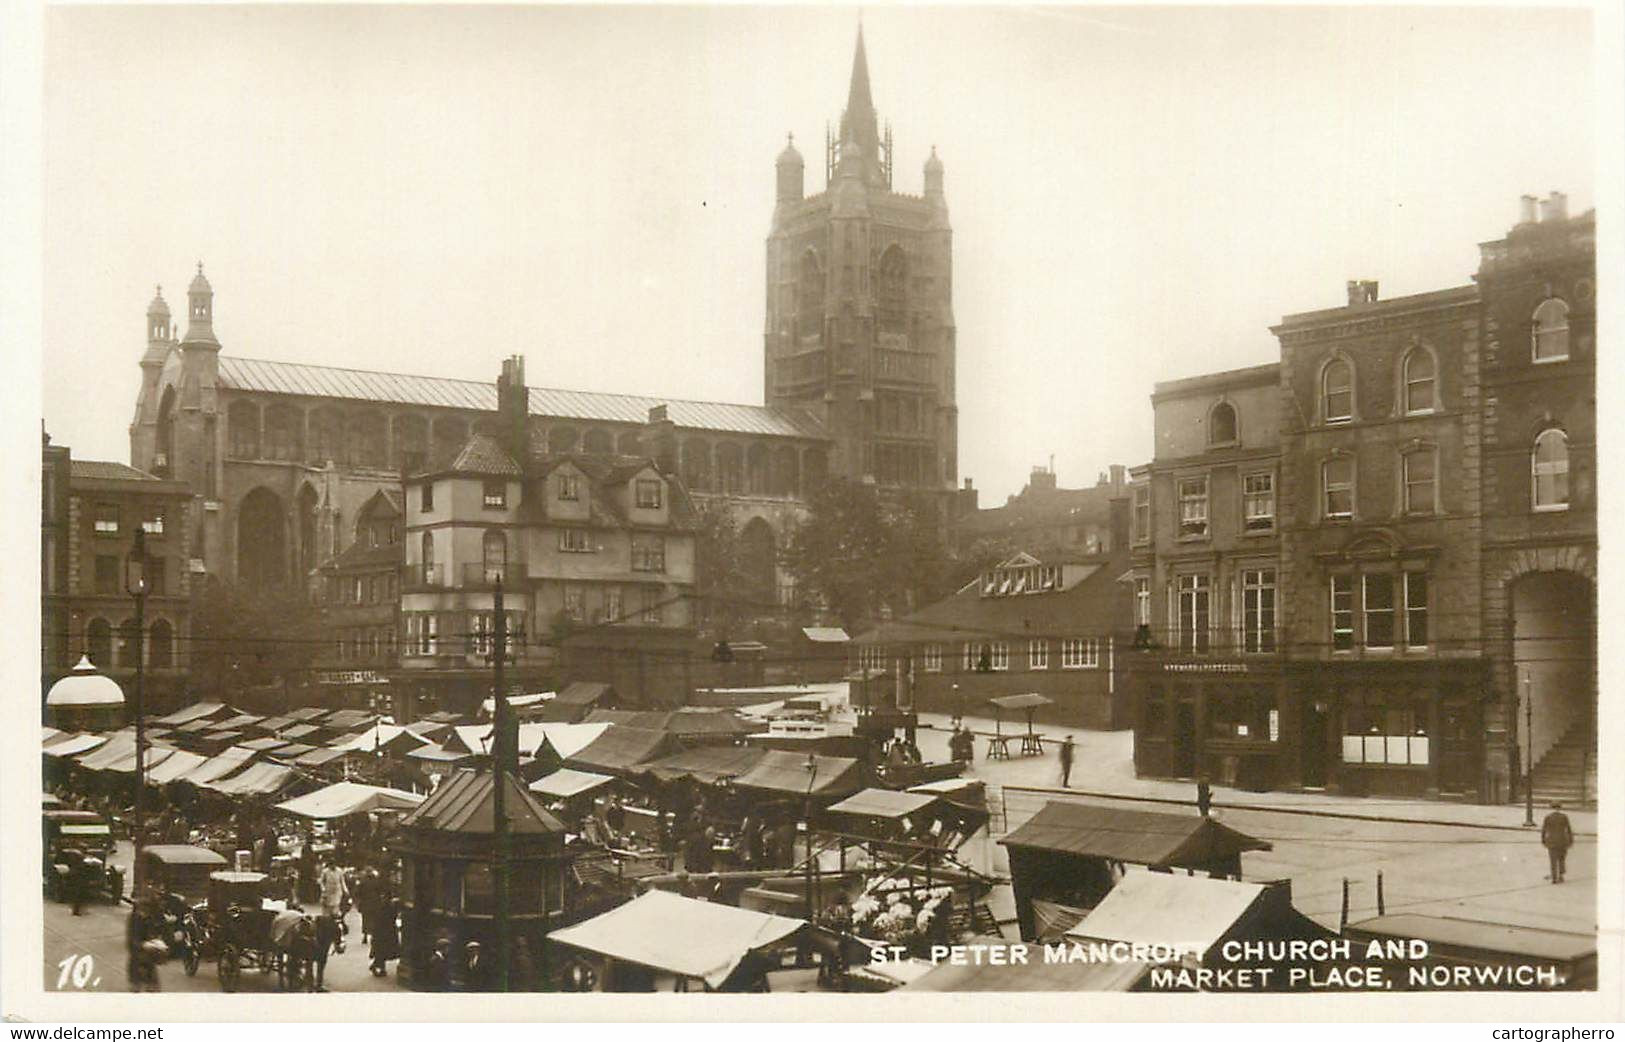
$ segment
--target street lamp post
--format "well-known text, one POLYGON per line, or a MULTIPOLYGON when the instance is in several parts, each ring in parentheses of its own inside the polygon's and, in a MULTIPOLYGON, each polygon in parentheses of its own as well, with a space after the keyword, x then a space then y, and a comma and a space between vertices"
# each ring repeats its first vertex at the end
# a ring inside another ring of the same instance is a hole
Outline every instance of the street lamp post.
POLYGON ((805 886, 806 912, 809 922, 814 918, 813 872, 814 850, 812 823, 812 791, 815 783, 818 765, 815 754, 809 752, 805 765, 809 778, 804 804, 804 825, 806 841, 805 886))
POLYGON ((132 705, 135 727, 135 778, 133 846, 132 893, 139 897, 144 880, 142 852, 145 838, 144 810, 146 775, 146 747, 144 729, 144 610, 149 588, 146 574, 145 529, 137 526, 131 552, 126 561, 126 589, 135 601, 134 627, 135 631, 136 666, 132 705))
POLYGON ((1533 784, 1533 719, 1532 684, 1528 669, 1523 672, 1525 711, 1525 734, 1524 781, 1526 812, 1525 828, 1535 826, 1534 813, 1533 784))

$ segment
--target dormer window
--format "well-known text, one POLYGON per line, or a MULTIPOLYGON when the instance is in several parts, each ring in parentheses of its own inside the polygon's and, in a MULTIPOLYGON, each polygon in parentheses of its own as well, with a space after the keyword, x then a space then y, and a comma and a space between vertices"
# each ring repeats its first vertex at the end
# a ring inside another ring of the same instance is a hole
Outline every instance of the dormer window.
POLYGON ((637 479, 635 488, 636 496, 636 504, 638 508, 656 510, 660 509, 662 504, 662 483, 657 479, 637 479))
POLYGON ((579 476, 572 473, 560 473, 557 480, 557 498, 562 501, 579 501, 579 476))

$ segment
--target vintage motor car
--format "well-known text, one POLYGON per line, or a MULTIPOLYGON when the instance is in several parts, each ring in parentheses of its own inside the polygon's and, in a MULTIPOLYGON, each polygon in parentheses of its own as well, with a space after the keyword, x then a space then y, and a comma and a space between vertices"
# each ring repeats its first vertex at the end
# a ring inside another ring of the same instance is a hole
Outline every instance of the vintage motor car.
POLYGON ((92 811, 56 808, 42 810, 45 895, 52 900, 71 899, 75 868, 83 873, 91 895, 102 896, 116 903, 123 898, 124 872, 111 861, 115 848, 111 824, 104 816, 92 811))

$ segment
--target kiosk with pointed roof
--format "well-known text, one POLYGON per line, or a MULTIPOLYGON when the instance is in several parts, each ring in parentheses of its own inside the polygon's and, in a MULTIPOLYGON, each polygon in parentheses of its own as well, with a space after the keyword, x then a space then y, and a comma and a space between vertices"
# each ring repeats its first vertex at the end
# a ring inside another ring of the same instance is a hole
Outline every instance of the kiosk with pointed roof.
MULTIPOLYGON (((402 983, 418 989, 462 988, 460 957, 469 941, 494 954, 496 931, 495 880, 496 818, 494 774, 488 770, 461 770, 448 777, 427 800, 402 818, 390 849, 401 861, 402 946, 398 974, 402 983), (438 981, 430 971, 437 945, 448 953, 449 979, 438 981)), ((504 808, 509 830, 510 930, 516 950, 521 939, 540 967, 544 942, 550 930, 567 923, 564 898, 568 859, 564 847, 565 829, 512 774, 503 773, 504 808)), ((540 982, 515 980, 512 990, 532 990, 540 982)))

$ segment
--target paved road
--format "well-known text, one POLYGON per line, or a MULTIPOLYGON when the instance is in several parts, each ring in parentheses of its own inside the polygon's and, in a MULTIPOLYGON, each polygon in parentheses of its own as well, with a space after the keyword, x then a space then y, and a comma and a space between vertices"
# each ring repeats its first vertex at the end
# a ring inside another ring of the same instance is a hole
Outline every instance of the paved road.
MULTIPOLYGON (((1535 829, 1522 829, 1522 806, 1482 806, 1436 801, 1369 799, 1308 793, 1255 793, 1214 787, 1215 818, 1273 844, 1273 850, 1243 856, 1246 879, 1291 879, 1295 906, 1334 929, 1340 919, 1342 878, 1351 879, 1350 921, 1377 914, 1376 873, 1382 872, 1385 908, 1590 932, 1596 925, 1596 813, 1577 811, 1570 814, 1579 839, 1569 857, 1567 882, 1556 886, 1547 881, 1548 861, 1535 829), (1449 826, 1406 824, 1368 819, 1409 818, 1451 822, 1449 826), (1359 817, 1322 817, 1296 811, 1323 811, 1359 817), (1243 811, 1223 806, 1227 803, 1269 808, 1243 811)), ((984 759, 985 741, 979 741, 971 773, 988 783, 997 832, 1017 827, 1051 798, 1192 814, 1190 808, 1072 796, 1059 790, 1059 763, 1052 744, 1042 757, 994 761, 984 759), (1024 786, 1056 790, 1042 793, 1016 791, 1024 786)), ((1039 728, 1053 739, 1072 733, 1077 749, 1070 787, 1077 790, 1194 801, 1191 784, 1134 778, 1131 732, 1094 732, 1039 728)), ((918 742, 926 759, 946 758, 947 718, 924 714, 918 742)), ((1000 894, 993 906, 1001 920, 1015 914, 1008 894, 1000 894)), ((1007 871, 1002 847, 992 845, 995 870, 1007 871)), ((993 731, 992 721, 969 720, 973 731, 993 731)))
MULTIPOLYGON (((68 905, 46 900, 44 908, 44 985, 47 990, 76 991, 72 975, 79 957, 90 956, 92 967, 79 973, 87 991, 128 991, 124 937, 129 906, 103 902, 86 906, 82 916, 74 917, 68 905), (68 978, 64 984, 62 961, 71 958, 68 978)), ((352 932, 344 954, 331 954, 324 974, 328 990, 336 992, 389 991, 398 989, 393 976, 380 979, 370 975, 365 947, 359 943, 359 916, 352 912, 348 920, 352 932)), ((203 961, 196 976, 188 978, 178 960, 167 961, 160 966, 160 985, 163 991, 217 993, 221 991, 214 961, 203 961)), ((272 993, 277 990, 276 974, 245 970, 239 990, 246 994, 272 993)), ((128 865, 132 857, 129 845, 122 842, 114 861, 128 865)))

